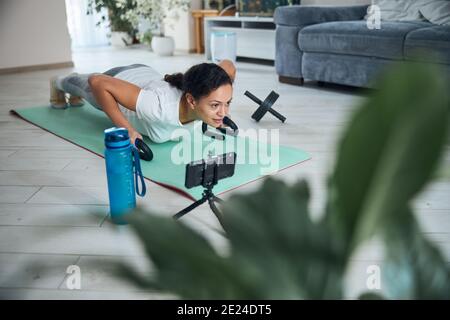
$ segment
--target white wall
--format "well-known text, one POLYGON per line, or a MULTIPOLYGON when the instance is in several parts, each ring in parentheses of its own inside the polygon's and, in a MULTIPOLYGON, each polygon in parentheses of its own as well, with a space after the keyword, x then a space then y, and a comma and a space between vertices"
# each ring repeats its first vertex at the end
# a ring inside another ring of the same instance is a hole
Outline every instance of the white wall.
POLYGON ((69 62, 72 62, 71 51, 71 43, 66 21, 65 1, 61 0, 0 0, 0 69, 69 62))
POLYGON ((172 36, 174 38, 176 49, 177 50, 185 52, 189 52, 195 48, 195 31, 194 20, 192 17, 190 10, 201 9, 202 0, 191 0, 191 8, 186 12, 179 12, 180 19, 172 26, 175 28, 167 28, 166 33, 168 36, 172 36))
POLYGON ((349 5, 366 4, 370 4, 372 0, 302 0, 301 3, 305 5, 349 5))

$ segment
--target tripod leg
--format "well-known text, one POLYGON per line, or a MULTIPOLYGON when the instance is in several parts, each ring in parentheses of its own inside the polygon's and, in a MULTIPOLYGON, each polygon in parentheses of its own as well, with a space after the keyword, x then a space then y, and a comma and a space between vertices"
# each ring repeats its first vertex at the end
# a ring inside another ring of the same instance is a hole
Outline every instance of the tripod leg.
POLYGON ((195 202, 186 208, 182 210, 173 216, 173 218, 177 220, 186 214, 202 204, 208 200, 206 199, 208 198, 204 197, 203 198, 195 202))
POLYGON ((223 229, 226 231, 223 221, 223 219, 222 215, 220 211, 215 204, 215 199, 219 199, 221 203, 222 200, 214 196, 215 197, 209 198, 208 197, 208 201, 211 209, 217 218, 223 229))

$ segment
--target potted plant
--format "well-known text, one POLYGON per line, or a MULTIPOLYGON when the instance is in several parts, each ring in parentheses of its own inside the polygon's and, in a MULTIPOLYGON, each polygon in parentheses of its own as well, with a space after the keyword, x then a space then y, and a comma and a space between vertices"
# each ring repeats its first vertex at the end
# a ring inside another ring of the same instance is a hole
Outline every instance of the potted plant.
POLYGON ((135 5, 136 6, 128 10, 124 16, 136 29, 143 19, 150 25, 150 29, 154 34, 152 38, 151 45, 154 52, 162 56, 168 56, 173 54, 175 47, 174 41, 172 37, 166 36, 165 31, 167 26, 169 26, 177 20, 179 11, 185 11, 189 8, 190 2, 189 0, 133 0, 135 5))
POLYGON ((101 19, 96 25, 100 25, 109 21, 109 26, 111 30, 110 39, 112 46, 121 47, 127 46, 138 42, 136 35, 137 33, 136 29, 131 22, 127 20, 124 15, 128 10, 132 10, 136 5, 135 0, 88 0, 88 7, 87 14, 92 14, 94 10, 101 13, 104 9, 101 19))
POLYGON ((140 43, 147 45, 150 47, 151 45, 152 40, 153 36, 152 32, 149 30, 148 30, 144 32, 139 34, 139 39, 140 43))

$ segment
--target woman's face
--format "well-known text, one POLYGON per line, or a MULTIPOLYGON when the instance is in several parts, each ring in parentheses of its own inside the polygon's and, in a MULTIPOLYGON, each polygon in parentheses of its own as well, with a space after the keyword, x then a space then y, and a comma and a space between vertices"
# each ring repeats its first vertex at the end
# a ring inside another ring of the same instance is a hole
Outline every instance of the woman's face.
POLYGON ((219 127, 223 126, 223 118, 229 114, 229 107, 232 99, 233 89, 231 85, 227 84, 228 85, 223 85, 217 89, 211 92, 208 96, 200 98, 199 100, 195 102, 195 108, 198 118, 209 125, 213 127, 219 127))

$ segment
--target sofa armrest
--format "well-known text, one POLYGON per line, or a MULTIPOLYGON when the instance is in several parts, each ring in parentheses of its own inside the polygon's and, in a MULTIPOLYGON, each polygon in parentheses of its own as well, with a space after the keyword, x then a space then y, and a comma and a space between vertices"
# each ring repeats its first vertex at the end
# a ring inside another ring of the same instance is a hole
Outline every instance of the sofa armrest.
POLYGON ((315 6, 296 5, 292 6, 284 6, 276 8, 274 15, 274 21, 276 25, 293 26, 302 26, 326 22, 337 21, 343 21, 362 20, 367 12, 368 5, 346 6, 315 6))

